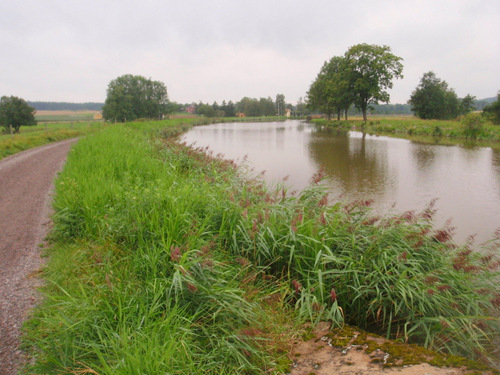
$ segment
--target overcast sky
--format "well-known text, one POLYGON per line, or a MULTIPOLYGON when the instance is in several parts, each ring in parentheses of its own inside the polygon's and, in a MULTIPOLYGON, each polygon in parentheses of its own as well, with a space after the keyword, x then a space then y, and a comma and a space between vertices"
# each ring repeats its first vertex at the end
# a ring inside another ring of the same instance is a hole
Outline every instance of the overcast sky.
POLYGON ((238 101, 245 96, 259 98, 284 94, 287 102, 294 103, 305 94, 326 59, 341 55, 351 46, 360 43, 388 45, 394 54, 403 58, 404 78, 395 81, 391 96, 391 103, 405 103, 425 72, 432 70, 462 97, 469 93, 479 98, 495 96, 500 88, 500 0, 378 0, 286 0, 176 0, 84 0, 0 0, 0 95, 14 95, 32 101, 104 102, 108 82, 123 74, 140 75, 166 83, 170 100, 182 103, 193 102, 238 101))

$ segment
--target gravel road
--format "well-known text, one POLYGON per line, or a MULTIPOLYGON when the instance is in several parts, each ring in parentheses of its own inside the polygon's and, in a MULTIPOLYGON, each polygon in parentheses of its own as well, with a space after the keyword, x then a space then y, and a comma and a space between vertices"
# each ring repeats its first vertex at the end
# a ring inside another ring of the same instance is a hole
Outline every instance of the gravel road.
POLYGON ((0 160, 0 374, 5 375, 16 374, 20 363, 23 359, 23 354, 19 349, 20 328, 30 309, 34 307, 37 300, 36 287, 40 282, 35 275, 42 265, 39 246, 50 228, 50 201, 54 178, 63 165, 71 146, 78 140, 70 139, 25 151, 0 160))

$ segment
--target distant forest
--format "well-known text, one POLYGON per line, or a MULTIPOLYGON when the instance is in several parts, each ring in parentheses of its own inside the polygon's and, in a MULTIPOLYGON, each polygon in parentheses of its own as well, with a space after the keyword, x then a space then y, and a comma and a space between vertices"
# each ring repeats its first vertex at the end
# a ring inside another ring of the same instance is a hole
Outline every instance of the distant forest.
POLYGON ((475 106, 476 110, 483 110, 483 108, 487 105, 496 101, 497 99, 497 97, 488 97, 490 98, 486 98, 478 100, 475 101, 475 106))
MULTIPOLYGON (((90 110, 101 111, 104 103, 91 102, 83 103, 55 102, 28 101, 28 104, 38 110, 52 110, 56 111, 59 110, 90 110)), ((379 105, 370 105, 373 109, 369 112, 373 114, 388 115, 412 115, 411 106, 408 104, 381 104, 379 105)), ((475 110, 482 110, 486 105, 495 101, 496 97, 475 100, 475 110)), ((349 111, 351 115, 361 113, 354 108, 349 111)), ((292 104, 290 107, 294 107, 292 104)))
POLYGON ((50 110, 54 111, 63 110, 71 110, 75 111, 80 110, 93 110, 100 111, 105 103, 90 102, 84 103, 55 102, 28 101, 28 104, 33 107, 37 110, 50 110))

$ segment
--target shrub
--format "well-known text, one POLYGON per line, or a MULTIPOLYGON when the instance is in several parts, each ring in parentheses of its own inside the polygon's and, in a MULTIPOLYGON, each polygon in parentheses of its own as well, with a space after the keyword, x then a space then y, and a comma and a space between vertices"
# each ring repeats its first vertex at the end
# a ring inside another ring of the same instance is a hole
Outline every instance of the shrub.
POLYGON ((476 139, 480 135, 482 131, 485 120, 481 114, 477 113, 470 113, 463 117, 461 121, 463 125, 466 138, 476 139))
POLYGON ((443 134, 441 127, 437 126, 435 126, 433 132, 433 134, 432 135, 436 137, 441 137, 443 134))

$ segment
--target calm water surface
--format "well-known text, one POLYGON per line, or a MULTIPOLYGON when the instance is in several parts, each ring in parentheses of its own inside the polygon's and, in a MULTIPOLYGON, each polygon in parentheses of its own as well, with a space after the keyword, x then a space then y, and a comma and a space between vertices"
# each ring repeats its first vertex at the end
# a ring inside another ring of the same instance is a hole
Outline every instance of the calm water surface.
POLYGON ((452 226, 456 227, 455 240, 461 244, 469 235, 477 234, 476 244, 492 238, 496 229, 500 228, 500 152, 484 147, 469 147, 418 144, 407 140, 365 135, 357 132, 339 133, 331 129, 324 130, 300 121, 269 123, 238 123, 216 124, 194 128, 183 136, 183 141, 203 147, 207 146, 216 153, 222 153, 227 158, 242 161, 246 155, 248 165, 254 168, 256 174, 266 170, 265 177, 269 182, 278 181, 288 176, 287 183, 292 189, 301 190, 308 184, 312 175, 320 169, 325 171, 328 185, 333 197, 339 200, 371 199, 375 200, 375 209, 382 213, 424 209, 432 199, 437 198, 437 209, 436 226, 443 226, 447 219, 452 219, 452 226))

